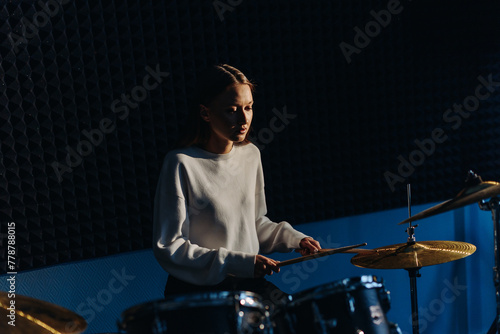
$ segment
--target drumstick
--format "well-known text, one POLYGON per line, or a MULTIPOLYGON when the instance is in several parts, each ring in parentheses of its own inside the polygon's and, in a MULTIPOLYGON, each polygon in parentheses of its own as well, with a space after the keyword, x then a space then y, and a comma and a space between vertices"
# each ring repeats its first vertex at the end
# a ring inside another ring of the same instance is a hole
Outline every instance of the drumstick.
POLYGON ((337 248, 325 250, 320 251, 317 253, 293 259, 278 262, 277 266, 280 267, 296 263, 313 259, 320 257, 326 256, 337 253, 345 252, 352 249, 363 246, 367 245, 367 243, 364 243, 356 245, 348 246, 337 248))
MULTIPOLYGON (((362 254, 378 252, 378 250, 370 249, 345 249, 347 250, 340 252, 343 253, 347 253, 362 254)), ((320 249, 319 252, 329 251, 333 249, 320 249)))

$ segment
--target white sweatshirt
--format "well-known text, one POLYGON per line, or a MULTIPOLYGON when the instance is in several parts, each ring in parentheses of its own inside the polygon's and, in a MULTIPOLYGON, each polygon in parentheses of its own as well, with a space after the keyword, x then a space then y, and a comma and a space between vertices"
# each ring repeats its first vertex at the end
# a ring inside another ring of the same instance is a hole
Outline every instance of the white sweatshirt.
POLYGON ((307 236, 297 231, 287 222, 276 223, 265 217, 267 210, 265 201, 263 172, 261 163, 260 152, 254 144, 236 145, 228 154, 214 154, 195 146, 172 151, 167 154, 161 171, 156 193, 154 209, 153 249, 157 260, 166 271, 177 278, 199 285, 211 285, 219 283, 228 275, 240 277, 253 277, 255 258, 257 253, 286 252, 299 247, 300 240, 307 236))

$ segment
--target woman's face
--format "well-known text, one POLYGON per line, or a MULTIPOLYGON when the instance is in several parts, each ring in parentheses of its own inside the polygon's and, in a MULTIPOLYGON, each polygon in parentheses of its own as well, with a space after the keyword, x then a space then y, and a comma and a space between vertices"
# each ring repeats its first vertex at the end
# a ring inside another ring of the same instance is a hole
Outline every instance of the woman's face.
POLYGON ((249 86, 245 84, 235 84, 227 87, 225 91, 219 95, 207 106, 201 106, 201 115, 204 120, 209 123, 210 129, 210 135, 209 142, 215 143, 219 146, 224 145, 232 145, 233 142, 241 142, 246 138, 253 116, 252 104, 253 106, 253 98, 251 90, 249 86))

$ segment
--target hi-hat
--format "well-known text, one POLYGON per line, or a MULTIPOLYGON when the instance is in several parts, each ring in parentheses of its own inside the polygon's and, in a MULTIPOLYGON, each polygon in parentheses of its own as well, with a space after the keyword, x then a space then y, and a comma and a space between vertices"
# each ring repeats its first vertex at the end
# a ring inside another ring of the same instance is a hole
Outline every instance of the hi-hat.
POLYGON ((87 327, 87 323, 80 315, 76 314, 69 310, 51 303, 20 295, 16 293, 11 299, 5 291, 0 291, 0 333, 19 334, 23 333, 38 334, 75 334, 82 333, 87 327), (15 327, 7 323, 12 320, 9 317, 12 313, 13 306, 15 309, 15 327), (13 305, 11 301, 15 302, 13 305))
POLYGON ((399 225, 407 223, 449 211, 493 197, 500 194, 500 183, 492 181, 484 181, 477 175, 470 172, 468 180, 465 182, 470 184, 460 191, 454 198, 441 203, 404 220, 397 225, 399 225))
POLYGON ((351 260, 352 264, 359 267, 377 269, 404 269, 419 268, 448 262, 460 259, 470 255, 474 253, 477 248, 473 245, 465 242, 445 241, 421 241, 423 242, 405 243, 392 245, 373 249, 374 252, 368 253, 361 253, 355 256, 351 260))

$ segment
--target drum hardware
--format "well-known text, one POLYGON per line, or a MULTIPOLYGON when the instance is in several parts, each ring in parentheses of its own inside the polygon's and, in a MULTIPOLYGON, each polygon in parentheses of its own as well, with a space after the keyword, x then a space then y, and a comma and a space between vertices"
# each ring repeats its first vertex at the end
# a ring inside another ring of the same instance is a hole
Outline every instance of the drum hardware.
POLYGON ((0 333, 22 334, 20 333, 41 334, 59 333, 64 334, 75 334, 82 333, 87 327, 86 321, 79 315, 67 309, 48 302, 17 294, 11 299, 7 292, 0 291, 0 316, 2 320, 0 322, 0 333), (15 301, 15 327, 8 324, 8 317, 12 308, 10 300, 15 301))
POLYGON ((483 200, 479 203, 480 209, 486 211, 491 211, 492 215, 492 219, 494 228, 494 249, 495 265, 493 269, 494 273, 494 283, 496 294, 496 315, 494 320, 490 328, 487 333, 490 334, 496 333, 500 333, 500 265, 500 234, 500 199, 497 197, 492 197, 489 201, 483 200))
POLYGON ((480 176, 469 170, 465 183, 465 187, 453 198, 425 210, 398 223, 400 225, 432 216, 452 210, 471 204, 478 202, 479 203, 483 200, 494 197, 500 194, 500 183, 492 181, 483 181, 480 176))
POLYGON ((378 269, 404 269, 408 271, 410 282, 411 309, 412 311, 412 328, 414 334, 419 334, 418 310, 417 289, 417 278, 422 276, 419 272, 421 267, 445 263, 463 258, 474 253, 477 248, 473 245, 465 242, 443 241, 427 241, 417 242, 415 236, 415 229, 419 225, 412 225, 411 206, 411 188, 409 184, 407 187, 408 201, 408 210, 410 218, 404 220, 410 224, 405 231, 408 235, 407 242, 402 244, 397 244, 373 249, 377 252, 358 254, 351 259, 351 263, 359 267, 378 269))
POLYGON ((500 183, 493 181, 483 181, 479 175, 470 170, 467 175, 465 182, 465 187, 453 198, 423 211, 418 214, 399 223, 403 224, 407 222, 425 218, 459 208, 477 202, 481 210, 487 211, 491 211, 494 231, 494 249, 495 265, 493 269, 494 273, 494 280, 496 300, 496 314, 492 325, 487 333, 489 334, 496 333, 500 333, 500 240, 500 199, 496 196, 500 195, 500 183))
MULTIPOLYGON (((422 276, 421 275, 418 268, 422 267, 418 265, 418 259, 416 259, 417 264, 417 268, 407 268, 408 274, 409 274, 410 288, 411 307, 412 329, 414 334, 419 334, 418 309, 417 278, 422 276)), ((414 246, 416 243, 415 233, 415 229, 419 225, 412 226, 412 222, 409 220, 409 227, 404 231, 408 233, 407 244, 414 246)), ((412 217, 411 212, 411 186, 409 183, 407 186, 407 193, 408 215, 410 219, 412 217)))

